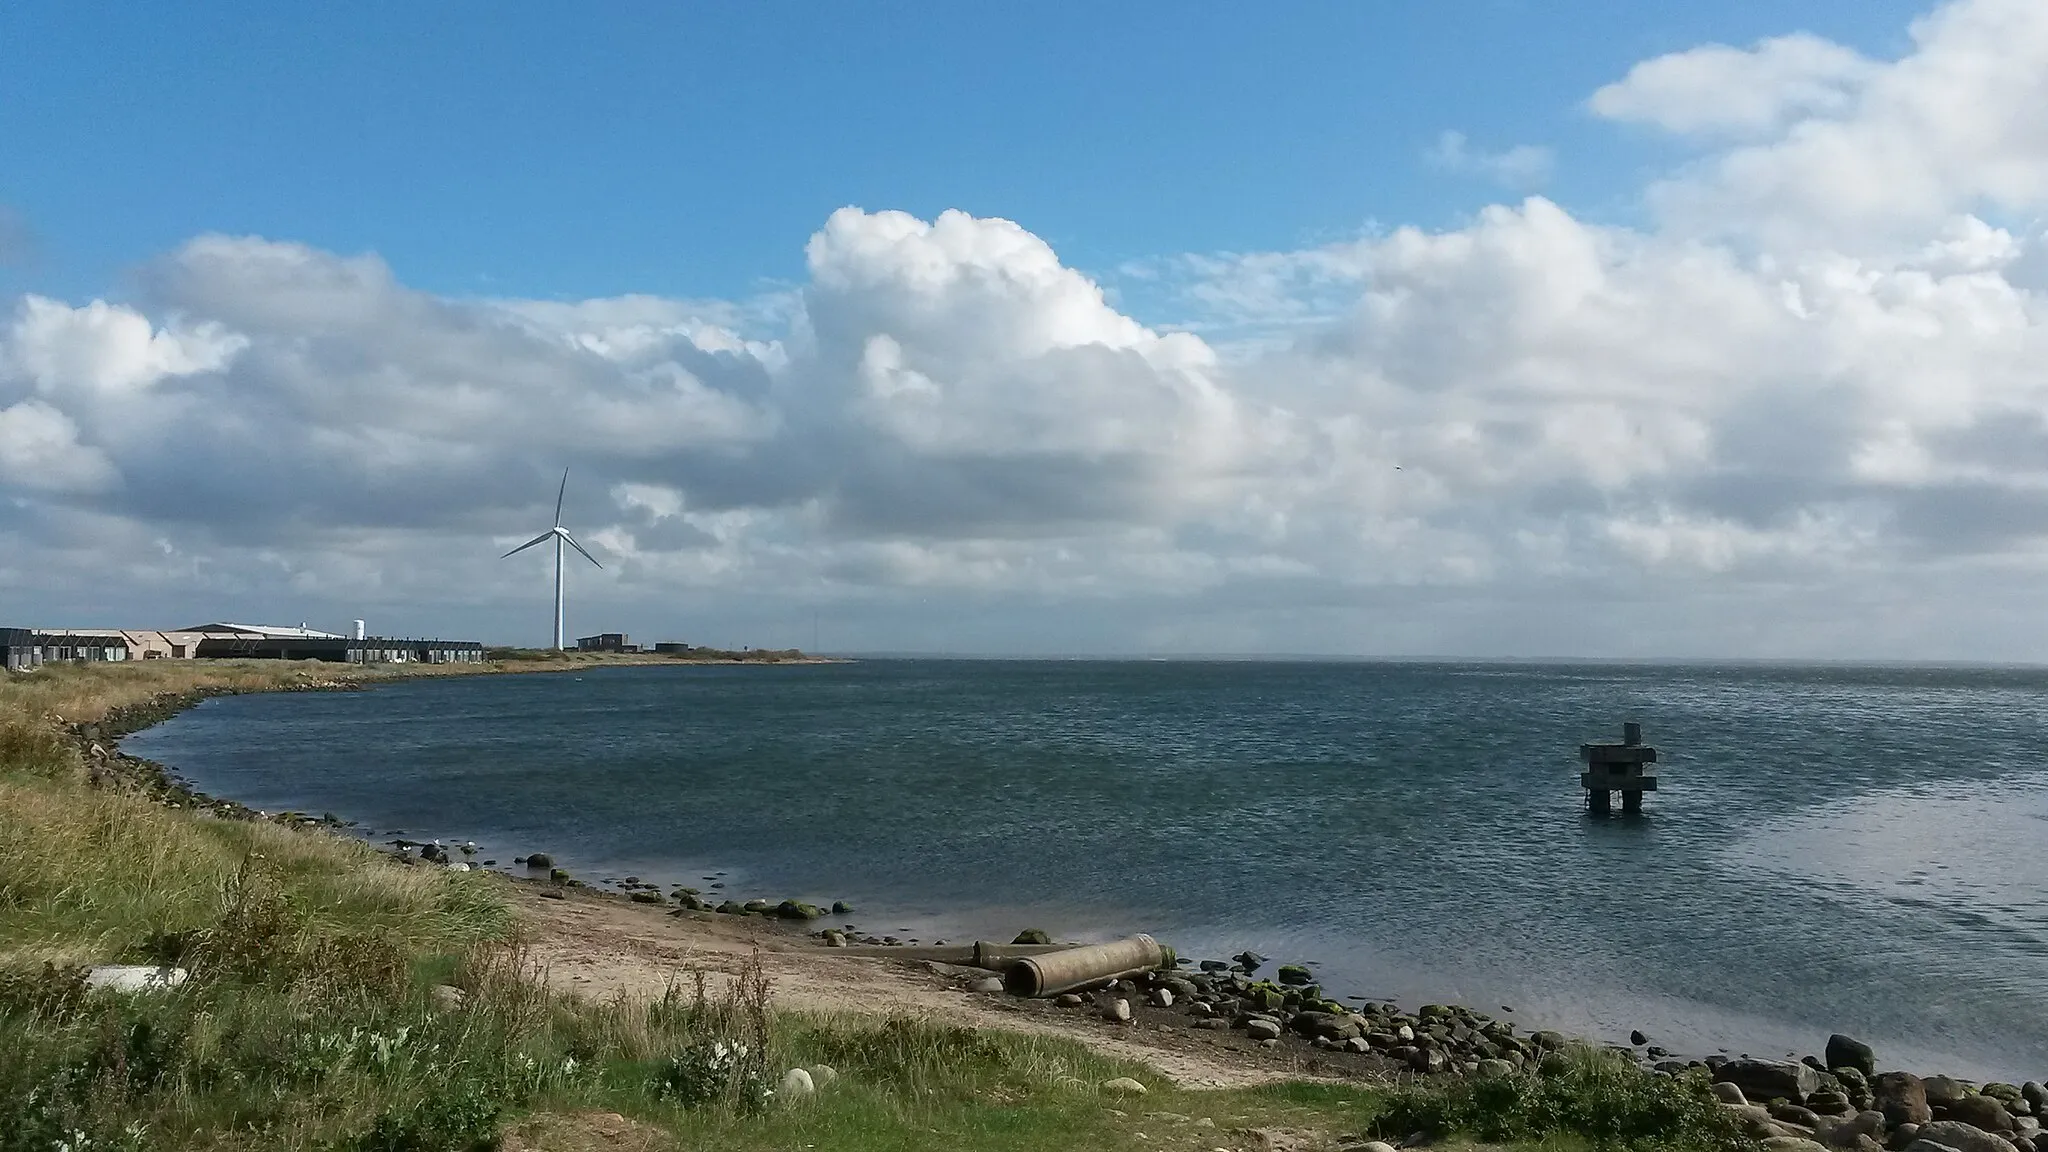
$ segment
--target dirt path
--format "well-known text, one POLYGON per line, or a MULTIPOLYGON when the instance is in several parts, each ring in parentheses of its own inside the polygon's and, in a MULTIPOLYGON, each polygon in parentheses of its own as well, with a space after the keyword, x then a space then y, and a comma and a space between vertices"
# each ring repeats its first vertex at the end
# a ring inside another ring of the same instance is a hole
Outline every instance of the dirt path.
POLYGON ((1147 1064, 1184 1088, 1232 1088, 1288 1079, 1315 1078, 1315 1071, 1271 1052, 1236 1051, 1219 1043, 1214 1033, 1195 1034, 1164 1023, 1113 1026, 1076 1012, 1056 1012, 1043 1002, 1024 1002, 965 991, 962 980, 914 962, 843 955, 761 921, 704 913, 669 914, 661 908, 572 889, 564 899, 543 898, 537 885, 517 884, 515 902, 531 958, 545 967, 550 985, 589 998, 659 996, 672 980, 688 984, 690 968, 707 970, 714 992, 733 976, 744 958, 757 954, 772 983, 772 996, 780 1008, 823 1014, 881 1015, 906 1013, 955 1024, 1059 1036, 1075 1040, 1107 1056, 1147 1064))

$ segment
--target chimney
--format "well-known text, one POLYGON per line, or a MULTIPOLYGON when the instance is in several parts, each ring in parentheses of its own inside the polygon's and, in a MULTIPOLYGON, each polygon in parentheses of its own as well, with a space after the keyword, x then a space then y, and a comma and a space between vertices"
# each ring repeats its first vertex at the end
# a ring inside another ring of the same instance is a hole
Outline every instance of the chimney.
POLYGON ((359 641, 366 638, 365 631, 365 621, 360 619, 354 620, 354 638, 359 641))

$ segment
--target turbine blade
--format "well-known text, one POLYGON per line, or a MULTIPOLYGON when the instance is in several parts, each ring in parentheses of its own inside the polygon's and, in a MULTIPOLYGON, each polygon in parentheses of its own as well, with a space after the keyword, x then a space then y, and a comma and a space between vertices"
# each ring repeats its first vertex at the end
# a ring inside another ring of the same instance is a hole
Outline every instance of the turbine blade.
POLYGON ((603 565, 592 556, 564 530, 557 529, 556 533, 563 540, 592 563, 601 569, 603 565))
POLYGON ((564 473, 558 493, 558 501, 554 523, 558 528, 561 524, 561 518, 568 474, 568 470, 566 467, 564 473))
POLYGON ((500 558, 507 558, 547 540, 554 536, 554 531, 552 530, 536 537, 505 554, 500 558))

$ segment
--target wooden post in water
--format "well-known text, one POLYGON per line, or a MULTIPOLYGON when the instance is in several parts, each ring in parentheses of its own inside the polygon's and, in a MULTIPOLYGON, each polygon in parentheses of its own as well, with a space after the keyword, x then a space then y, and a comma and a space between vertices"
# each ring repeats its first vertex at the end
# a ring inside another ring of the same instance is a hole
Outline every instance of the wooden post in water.
POLYGON ((1583 744, 1579 752, 1587 768, 1581 775, 1581 785, 1586 790, 1588 811, 1598 815, 1610 814, 1612 793, 1621 793, 1624 814, 1641 813, 1643 792, 1657 790, 1657 777, 1645 771, 1645 766, 1657 762, 1656 748, 1641 744, 1641 724, 1627 721, 1624 725, 1623 741, 1619 744, 1583 744))

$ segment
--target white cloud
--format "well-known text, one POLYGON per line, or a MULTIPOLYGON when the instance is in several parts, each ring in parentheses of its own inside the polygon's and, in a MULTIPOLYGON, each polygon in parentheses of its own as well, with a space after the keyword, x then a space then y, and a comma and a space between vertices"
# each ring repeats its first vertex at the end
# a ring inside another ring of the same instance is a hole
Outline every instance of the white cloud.
POLYGON ((2000 213, 2024 218, 2048 208, 2048 120, 2038 110, 2048 106, 2048 7, 2035 0, 1954 0, 1913 25, 1914 50, 1902 59, 1875 67, 1826 111, 1792 117, 1763 137, 1704 159, 1700 165, 1654 186, 1652 198, 1669 224, 1698 234, 1736 236, 1771 250, 1827 249, 1889 257, 1916 245, 1958 215, 2000 213))
POLYGON ((224 367, 247 342, 213 322, 185 329, 156 329, 148 318, 131 309, 96 301, 75 310, 51 299, 31 295, 24 297, 4 340, 9 374, 24 380, 45 395, 84 391, 124 394, 144 388, 165 377, 212 371, 224 367))
MULTIPOLYGON (((808 241, 806 281, 758 300, 451 300, 408 288, 379 260, 252 238, 201 237, 145 269, 132 305, 22 300, 0 348, 0 547, 38 558, 0 579, 12 602, 51 586, 144 589, 155 595, 436 603, 489 624, 535 601, 536 566, 494 557, 545 524, 559 467, 573 464, 569 523, 608 563, 576 574, 572 602, 658 615, 681 603, 723 621, 827 603, 878 647, 953 646, 962 627, 988 648, 1111 649, 1168 637, 1184 648, 1614 651, 1613 618, 1642 604, 1625 642, 1668 652, 2015 656, 2048 652, 2048 627, 2016 626, 2048 584, 2048 247, 2017 214, 2040 209, 2048 147, 2034 97, 2048 72, 2048 9, 2014 0, 1957 0, 1918 24, 1906 58, 1878 62, 1804 35, 1649 60, 1592 98, 1597 112, 1684 136, 1701 151, 1650 187, 1650 227, 1595 225, 1542 196, 1488 208, 1449 230, 1398 228, 1308 250, 1167 257, 1146 266, 1188 308, 1178 331, 1142 324, 1026 227, 1006 220, 841 209, 808 241), (1864 628, 1830 613, 1891 614, 1864 628)), ((1543 165, 1449 137, 1439 162, 1496 178, 1534 179, 1543 165)))
POLYGON ((1500 151, 1488 151, 1473 147, 1463 133, 1446 129, 1424 156, 1433 165, 1450 171, 1481 175, 1510 189, 1524 191, 1539 187, 1548 180, 1554 165, 1554 155, 1548 148, 1531 145, 1516 145, 1500 151))
POLYGON ((1866 82, 1878 73, 1879 66, 1854 51, 1815 36, 1803 33, 1767 39, 1748 50, 1715 44, 1657 57, 1635 65, 1624 79, 1598 89, 1587 104, 1595 114, 1613 120, 1647 124, 1677 134, 1752 136, 1779 131, 1796 119, 1835 116, 1847 110, 1866 82))
POLYGON ((112 465, 101 451, 78 443, 78 427, 64 413, 39 400, 28 400, 0 410, 0 488, 13 487, 35 492, 95 492, 112 486, 118 480, 112 465))

